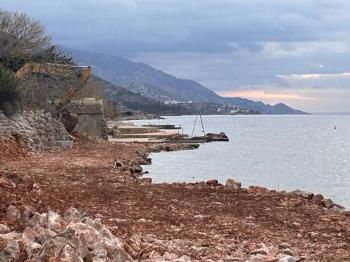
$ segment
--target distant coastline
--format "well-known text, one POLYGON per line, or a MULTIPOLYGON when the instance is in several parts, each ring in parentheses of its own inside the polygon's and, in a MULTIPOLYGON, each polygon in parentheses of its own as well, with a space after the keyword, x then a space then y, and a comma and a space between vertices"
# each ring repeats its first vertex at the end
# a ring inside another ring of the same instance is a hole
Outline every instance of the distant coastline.
POLYGON ((315 113, 310 113, 313 115, 350 115, 350 112, 313 112, 315 113))

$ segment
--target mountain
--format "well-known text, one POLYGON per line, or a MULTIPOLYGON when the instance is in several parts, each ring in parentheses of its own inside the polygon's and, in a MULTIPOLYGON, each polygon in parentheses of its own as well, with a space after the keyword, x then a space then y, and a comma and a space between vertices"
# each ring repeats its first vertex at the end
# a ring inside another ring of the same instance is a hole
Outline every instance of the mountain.
POLYGON ((198 101, 215 102, 214 100, 218 97, 214 92, 194 81, 188 80, 178 79, 171 75, 156 69, 144 63, 134 63, 124 58, 101 54, 95 54, 81 51, 69 50, 69 53, 80 63, 90 65, 93 69, 94 74, 112 83, 126 88, 134 92, 140 93, 140 94, 158 101, 173 100, 185 102, 190 101, 198 101))
POLYGON ((111 84, 111 83, 93 74, 88 81, 101 90, 98 92, 103 92, 110 100, 117 104, 119 110, 124 111, 138 111, 153 114, 160 114, 164 115, 171 114, 190 114, 192 113, 185 108, 179 105, 167 105, 158 101, 153 100, 142 96, 129 90, 119 86, 111 84))
POLYGON ((140 63, 132 62, 124 58, 108 55, 91 53, 70 49, 66 49, 69 54, 79 63, 91 66, 94 73, 101 78, 106 80, 114 85, 121 86, 131 91, 154 101, 167 102, 204 102, 221 104, 226 105, 237 106, 258 111, 263 114, 303 114, 304 112, 292 108, 284 104, 271 105, 242 98, 233 98, 221 97, 209 89, 194 81, 190 80, 180 79, 152 67, 144 63, 140 63))
POLYGON ((92 75, 89 80, 87 86, 81 95, 89 97, 91 96, 98 97, 103 99, 107 97, 111 101, 116 104, 120 112, 134 114, 138 115, 137 112, 142 112, 150 114, 163 115, 173 115, 196 114, 200 111, 203 114, 259 114, 259 112, 254 111, 230 105, 225 105, 207 102, 177 103, 179 104, 167 104, 147 98, 139 94, 130 91, 122 87, 114 85, 107 81, 95 75, 92 75))
POLYGON ((261 102, 258 102, 247 99, 236 97, 234 98, 225 98, 227 101, 227 103, 232 103, 238 106, 246 108, 250 108, 255 110, 263 114, 306 114, 306 113, 300 110, 294 109, 282 103, 277 103, 279 104, 273 105, 265 104, 261 102))

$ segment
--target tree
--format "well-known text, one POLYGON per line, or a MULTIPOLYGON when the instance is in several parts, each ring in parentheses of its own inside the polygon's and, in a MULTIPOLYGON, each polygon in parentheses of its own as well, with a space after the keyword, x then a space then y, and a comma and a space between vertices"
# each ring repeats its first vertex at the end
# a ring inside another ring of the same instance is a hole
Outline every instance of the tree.
POLYGON ((15 71, 19 69, 24 64, 28 62, 65 63, 72 64, 72 59, 61 52, 57 46, 53 45, 50 37, 45 32, 43 25, 39 22, 31 18, 25 14, 0 10, 0 62, 8 69, 15 71))
POLYGON ((73 85, 73 81, 77 81, 74 77, 67 76, 64 82, 61 78, 55 79, 55 74, 48 77, 45 73, 32 75, 19 80, 19 82, 15 81, 13 74, 19 70, 25 63, 34 63, 45 64, 49 63, 68 64, 73 64, 72 59, 64 54, 57 46, 52 43, 51 39, 45 32, 45 30, 41 23, 22 13, 5 11, 0 9, 0 72, 2 79, 0 88, 1 94, 1 109, 11 112, 19 108, 18 103, 24 106, 31 105, 41 107, 49 101, 54 100, 53 93, 50 87, 55 86, 60 86, 59 90, 66 90, 63 86, 73 85), (18 94, 20 92, 20 100, 18 94))
POLYGON ((23 60, 30 59, 51 45, 51 39, 45 34, 44 27, 39 22, 32 19, 27 15, 15 12, 0 11, 0 52, 1 62, 7 67, 11 69, 16 69, 16 63, 20 63, 23 60))

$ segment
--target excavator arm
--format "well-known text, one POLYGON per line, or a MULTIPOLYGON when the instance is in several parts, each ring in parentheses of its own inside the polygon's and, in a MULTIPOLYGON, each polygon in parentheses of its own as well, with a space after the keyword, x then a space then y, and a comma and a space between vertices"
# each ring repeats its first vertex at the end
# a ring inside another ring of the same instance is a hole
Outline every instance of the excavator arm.
POLYGON ((50 76, 50 75, 55 76, 67 76, 65 75, 71 76, 73 75, 78 78, 76 84, 72 85, 65 94, 57 99, 57 111, 61 111, 80 91, 84 86, 88 80, 91 74, 91 67, 87 66, 80 66, 61 64, 54 64, 46 63, 48 64, 31 63, 27 63, 16 72, 16 78, 22 79, 31 74, 44 74, 50 76))

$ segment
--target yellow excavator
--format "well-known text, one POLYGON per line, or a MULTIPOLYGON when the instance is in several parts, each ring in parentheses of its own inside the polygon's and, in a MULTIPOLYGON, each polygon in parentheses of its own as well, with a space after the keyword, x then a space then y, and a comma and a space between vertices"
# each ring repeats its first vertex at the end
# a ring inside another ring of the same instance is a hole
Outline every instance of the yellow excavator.
POLYGON ((85 85, 89 78, 91 74, 91 67, 87 66, 80 66, 64 64, 55 64, 47 63, 43 64, 39 63, 27 63, 19 69, 16 73, 16 77, 20 79, 24 79, 29 76, 33 74, 38 74, 50 76, 73 76, 77 78, 77 81, 69 87, 67 91, 61 96, 55 99, 55 112, 51 112, 55 115, 62 121, 66 128, 68 132, 73 131, 78 119, 76 115, 70 113, 66 110, 66 106, 70 103, 72 99, 76 98, 80 91, 85 85))

